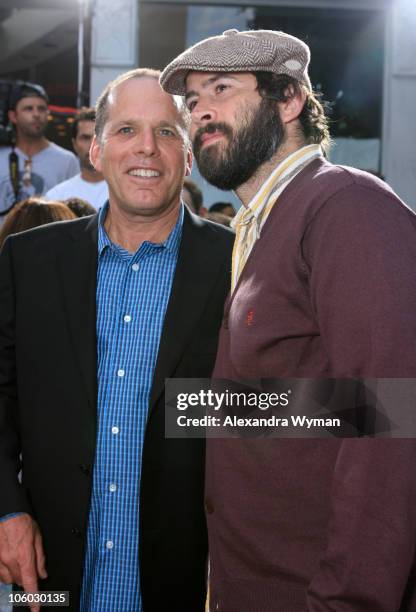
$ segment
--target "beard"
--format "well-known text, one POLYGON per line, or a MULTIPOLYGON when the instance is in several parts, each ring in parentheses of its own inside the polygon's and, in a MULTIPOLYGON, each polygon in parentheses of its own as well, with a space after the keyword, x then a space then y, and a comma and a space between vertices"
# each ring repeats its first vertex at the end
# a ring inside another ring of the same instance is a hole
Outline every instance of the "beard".
POLYGON ((47 123, 43 122, 39 122, 38 124, 20 124, 18 127, 19 132, 24 136, 29 139, 33 139, 35 140, 39 139, 43 137, 46 131, 47 123))
POLYGON ((79 158, 81 169, 88 171, 86 172, 94 173, 97 171, 90 160, 89 154, 87 154, 82 157, 79 157, 79 158))
POLYGON ((256 110, 247 109, 242 113, 242 117, 234 129, 225 123, 211 123, 196 132, 193 143, 194 155, 201 175, 211 184, 222 190, 234 190, 249 180, 262 164, 270 160, 284 140, 284 128, 277 110, 275 101, 263 98, 256 110), (228 146, 221 142, 202 148, 202 134, 207 133, 213 133, 217 131, 222 132, 228 141, 228 146))

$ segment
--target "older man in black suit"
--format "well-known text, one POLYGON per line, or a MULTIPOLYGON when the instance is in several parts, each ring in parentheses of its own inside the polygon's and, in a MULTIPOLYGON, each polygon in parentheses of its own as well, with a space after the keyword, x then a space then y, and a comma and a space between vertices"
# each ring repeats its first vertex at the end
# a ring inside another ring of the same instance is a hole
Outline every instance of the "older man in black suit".
POLYGON ((228 288, 232 234, 189 213, 179 201, 184 177, 190 171, 191 157, 188 136, 188 115, 180 100, 160 90, 157 71, 135 70, 120 77, 106 88, 97 104, 96 134, 90 158, 109 183, 110 202, 97 216, 40 228, 7 239, 0 261, 0 580, 15 583, 30 591, 43 590, 70 591, 70 610, 155 611, 171 609, 192 612, 205 609, 206 535, 203 507, 203 443, 199 440, 167 440, 164 436, 164 378, 210 376, 215 354, 224 298, 228 288), (23 483, 17 481, 20 451, 23 458, 23 483))

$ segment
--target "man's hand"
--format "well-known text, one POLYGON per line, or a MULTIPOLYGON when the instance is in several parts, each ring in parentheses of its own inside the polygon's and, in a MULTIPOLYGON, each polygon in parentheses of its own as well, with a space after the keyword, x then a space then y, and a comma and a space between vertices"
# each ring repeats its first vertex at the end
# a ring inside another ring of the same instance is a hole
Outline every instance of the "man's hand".
MULTIPOLYGON (((7 583, 14 583, 20 586, 27 592, 38 592, 38 577, 46 579, 45 559, 40 531, 36 523, 29 514, 24 513, 0 522, 0 581, 7 583)), ((31 610, 38 612, 40 609, 40 605, 31 605, 31 610)))

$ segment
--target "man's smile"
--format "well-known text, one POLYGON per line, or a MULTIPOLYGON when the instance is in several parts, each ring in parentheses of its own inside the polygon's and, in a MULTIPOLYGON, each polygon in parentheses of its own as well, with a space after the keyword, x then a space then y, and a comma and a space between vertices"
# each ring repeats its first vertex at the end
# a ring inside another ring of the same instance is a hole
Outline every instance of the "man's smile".
POLYGON ((132 168, 126 173, 130 176, 142 179, 148 179, 157 178, 161 176, 160 172, 154 169, 144 168, 132 168))

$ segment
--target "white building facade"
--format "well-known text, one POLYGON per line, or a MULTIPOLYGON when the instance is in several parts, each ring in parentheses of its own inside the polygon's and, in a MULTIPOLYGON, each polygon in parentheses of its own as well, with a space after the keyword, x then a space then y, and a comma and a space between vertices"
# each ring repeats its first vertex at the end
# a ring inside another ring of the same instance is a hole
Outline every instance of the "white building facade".
MULTIPOLYGON (((153 0, 93 0, 92 6, 91 83, 91 103, 95 100, 106 83, 122 72, 138 66, 162 67, 186 47, 210 35, 214 35, 234 26, 240 29, 261 28, 281 29, 305 39, 312 50, 311 73, 314 88, 320 89, 333 106, 332 128, 335 144, 330 156, 335 163, 344 163, 381 174, 402 198, 416 210, 416 123, 413 118, 416 96, 416 6, 415 0, 254 0, 205 0, 159 1, 153 0)), ((203 183, 205 200, 209 204, 218 199, 230 199, 227 194, 216 193, 203 183)))

